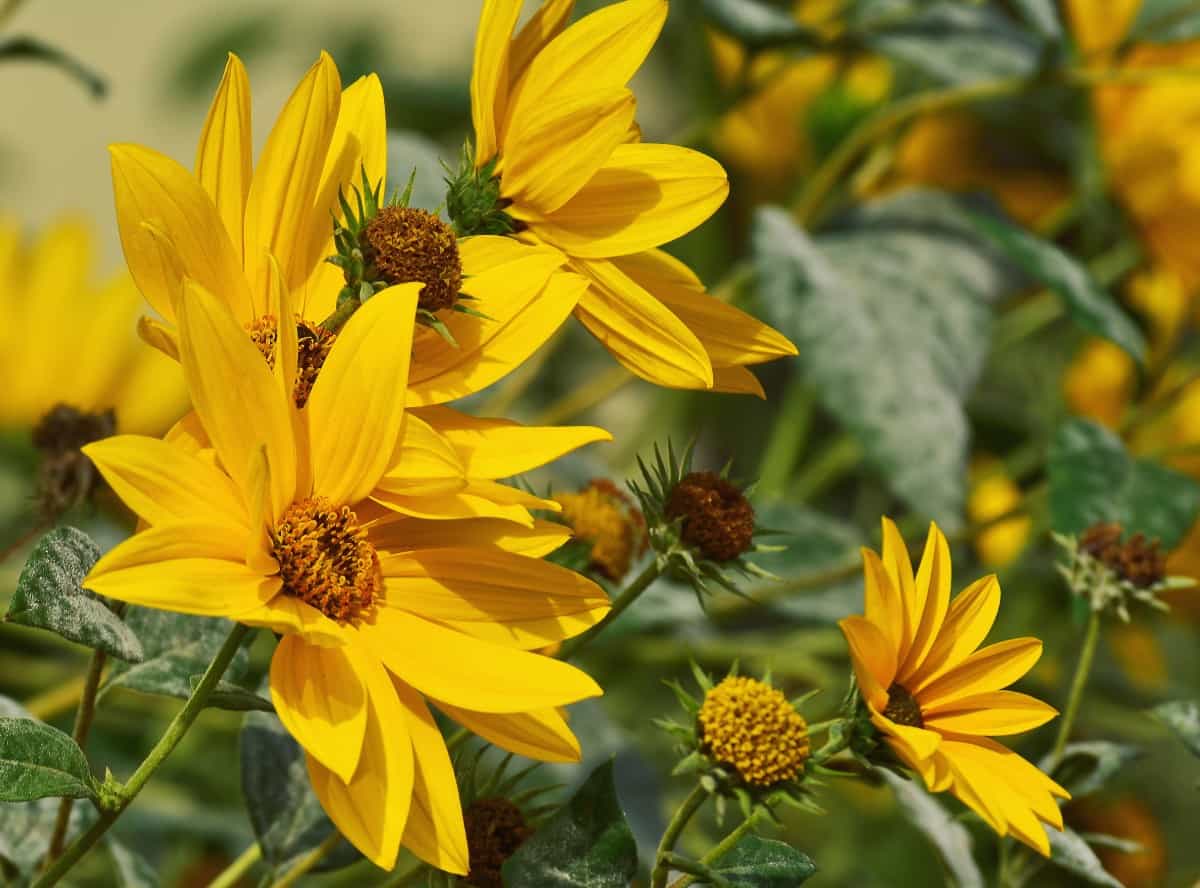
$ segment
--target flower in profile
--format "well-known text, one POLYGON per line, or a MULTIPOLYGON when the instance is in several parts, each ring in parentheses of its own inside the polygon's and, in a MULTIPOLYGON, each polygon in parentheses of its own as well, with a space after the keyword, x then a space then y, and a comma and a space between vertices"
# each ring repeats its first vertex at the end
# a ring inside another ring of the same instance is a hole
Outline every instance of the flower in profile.
POLYGON ((612 582, 620 582, 629 571, 635 558, 640 557, 648 546, 644 517, 628 495, 607 479, 593 479, 579 492, 558 494, 554 498, 562 508, 561 518, 573 531, 578 542, 587 547, 587 567, 612 582))
POLYGON ((135 331, 141 298, 129 277, 121 273, 102 285, 93 279, 94 235, 84 220, 64 218, 47 229, 34 243, 27 243, 19 224, 10 219, 0 220, 0 304, 7 320, 0 332, 0 373, 5 381, 4 397, 0 399, 0 429, 29 431, 39 454, 39 505, 53 516, 88 494, 96 477, 79 447, 117 432, 161 435, 188 408, 183 375, 177 366, 139 341, 135 331))
POLYGON ((667 15, 667 0, 622 0, 567 26, 574 0, 547 0, 514 37, 523 0, 485 0, 480 18, 471 87, 475 145, 448 193, 448 211, 461 232, 512 235, 526 242, 549 245, 569 257, 568 267, 585 278, 588 284, 575 309, 576 318, 631 372, 658 385, 762 394, 762 388, 747 366, 794 354, 795 347, 778 332, 708 294, 692 270, 658 248, 698 226, 717 210, 729 191, 725 171, 713 159, 684 147, 642 143, 635 121, 635 99, 627 85, 652 48, 667 15))
POLYGON ((518 753, 552 761, 577 760, 580 747, 556 708, 601 692, 583 672, 532 651, 590 628, 610 610, 604 591, 579 575, 541 560, 569 536, 562 528, 533 522, 515 495, 505 502, 498 490, 488 519, 462 520, 492 486, 519 493, 489 480, 547 456, 529 436, 523 449, 511 448, 523 430, 510 424, 459 419, 452 444, 404 406, 419 283, 380 292, 351 317, 323 355, 301 408, 294 394, 303 346, 293 339, 266 357, 220 300, 192 282, 176 303, 180 358, 196 413, 163 440, 120 435, 84 448, 111 486, 147 527, 108 553, 88 574, 88 589, 138 605, 231 619, 281 634, 270 668, 271 696, 280 719, 305 750, 313 789, 338 829, 370 860, 391 869, 401 844, 435 867, 463 875, 468 865, 466 836, 453 768, 428 702, 485 739, 518 753))
POLYGON ((1062 816, 1054 797, 1069 798, 1069 793, 1030 763, 991 737, 1020 733, 1040 726, 1058 714, 1052 707, 1030 696, 1004 688, 1024 675, 1039 659, 1043 645, 1036 638, 1017 638, 976 649, 990 631, 999 608, 1000 590, 994 575, 977 580, 950 601, 951 567, 948 543, 936 525, 932 526, 915 577, 905 544, 893 522, 884 517, 882 557, 864 548, 866 616, 850 616, 839 623, 848 643, 860 696, 870 721, 888 749, 921 777, 931 792, 950 791, 1002 836, 1011 835, 1048 857, 1049 841, 1042 822, 1061 830, 1062 816))

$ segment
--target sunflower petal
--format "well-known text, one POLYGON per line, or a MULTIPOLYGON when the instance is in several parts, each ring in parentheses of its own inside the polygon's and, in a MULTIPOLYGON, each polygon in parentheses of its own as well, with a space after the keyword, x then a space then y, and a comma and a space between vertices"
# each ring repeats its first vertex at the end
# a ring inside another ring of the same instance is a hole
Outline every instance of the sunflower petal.
POLYGON ((1016 638, 990 645, 969 656, 958 666, 946 672, 915 694, 923 707, 937 708, 948 702, 973 695, 1002 689, 1018 680, 1029 671, 1041 656, 1043 644, 1037 638, 1016 638))
POLYGON ((509 51, 509 68, 510 88, 520 78, 534 57, 565 28, 574 6, 574 0, 545 0, 512 40, 509 51))
POLYGON ((449 440, 412 412, 404 414, 403 422, 392 463, 377 484, 376 489, 404 496, 431 495, 457 491, 466 486, 467 473, 459 453, 449 440))
POLYGON ((875 624, 864 617, 850 616, 838 622, 850 649, 852 663, 860 689, 868 705, 881 709, 887 705, 887 693, 894 680, 896 668, 896 650, 875 624))
POLYGON ((950 604, 943 626, 921 668, 912 678, 912 689, 915 694, 933 680, 961 663, 981 644, 990 631, 998 612, 1001 597, 999 583, 993 574, 977 580, 957 595, 950 604))
POLYGON ((368 528, 371 542, 380 550, 401 551, 467 546, 494 547, 507 552, 532 558, 542 558, 559 548, 571 539, 572 534, 568 528, 559 523, 538 520, 530 527, 523 527, 512 522, 491 518, 455 519, 436 521, 394 517, 374 524, 368 528))
POLYGON ((891 650, 898 651, 901 644, 904 614, 899 592, 879 557, 873 550, 864 547, 860 549, 864 566, 864 610, 866 618, 875 626, 886 640, 891 650))
POLYGON ((725 367, 713 366, 713 385, 711 389, 714 393, 747 394, 766 400, 766 394, 760 382, 753 372, 741 366, 734 365, 725 367))
POLYGON ((891 581, 892 588, 898 593, 901 619, 899 626, 898 658, 902 662, 907 656, 920 621, 920 616, 911 561, 906 544, 894 522, 885 516, 881 519, 882 529, 882 562, 891 581))
POLYGON ((943 702, 937 706, 923 708, 923 716, 927 726, 940 732, 951 732, 989 736, 1000 736, 1020 733, 1037 728, 1054 718, 1059 713, 1054 707, 1026 694, 1011 691, 999 690, 972 695, 943 702))
POLYGON ((477 167, 482 166, 499 153, 499 131, 508 101, 508 61, 511 37, 521 11, 522 0, 484 0, 475 43, 473 68, 470 87, 472 119, 475 136, 475 159, 477 167))
POLYGON ((504 714, 481 713, 437 701, 437 705, 448 716, 474 733, 505 750, 540 761, 569 763, 581 761, 580 743, 556 708, 527 712, 504 714))
POLYGON ((368 496, 387 470, 401 431, 416 306, 421 283, 411 283, 385 289, 363 304, 343 327, 314 385, 306 408, 311 432, 311 464, 314 489, 336 503, 351 503, 368 496))
POLYGON ((286 635, 279 643, 271 660, 270 675, 270 693, 277 713, 286 728, 307 752, 347 784, 353 777, 358 765, 367 724, 367 690, 346 648, 313 645, 296 635, 286 635))
POLYGON ((243 252, 243 226, 252 173, 251 93, 247 75, 241 60, 234 53, 229 53, 223 77, 215 95, 202 131, 197 151, 196 178, 211 199, 224 225, 239 261, 243 252))
POLYGON ((905 685, 922 665, 926 656, 940 634, 949 603, 951 583, 951 560, 948 543, 936 524, 931 523, 925 548, 914 584, 916 596, 918 621, 914 625, 912 644, 898 672, 898 680, 905 685))
POLYGON ((394 608, 380 608, 373 626, 363 628, 362 635, 391 672, 430 697, 477 711, 492 712, 517 712, 563 705, 603 693, 593 680, 580 670, 551 658, 484 642, 394 608))

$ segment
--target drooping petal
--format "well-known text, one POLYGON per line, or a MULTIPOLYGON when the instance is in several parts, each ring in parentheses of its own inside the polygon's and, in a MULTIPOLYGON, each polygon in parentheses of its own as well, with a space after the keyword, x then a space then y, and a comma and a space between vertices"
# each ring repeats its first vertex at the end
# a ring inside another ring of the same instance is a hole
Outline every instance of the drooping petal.
POLYGON ((518 712, 558 706, 601 694, 601 689, 586 674, 571 666, 551 658, 478 640, 392 607, 379 609, 373 626, 363 626, 362 635, 391 672, 426 695, 465 708, 486 712, 518 712))
POLYGON ((504 714, 481 713, 453 706, 442 701, 436 701, 438 706, 448 716, 474 733, 505 750, 540 761, 569 763, 579 761, 581 757, 580 745, 564 719, 556 709, 504 714))
POLYGON ((919 765, 929 760, 936 753, 941 741, 941 736, 935 731, 897 723, 877 712, 872 711, 871 716, 872 723, 881 731, 887 735, 892 744, 903 750, 904 758, 919 765))
POLYGON ((277 258, 289 288, 300 288, 311 273, 308 239, 316 206, 317 190, 337 119, 341 96, 340 77, 331 56, 323 52, 290 96, 267 139, 255 170, 247 201, 245 228, 246 277, 251 281, 258 281, 261 255, 270 254, 277 258))
POLYGON ((281 585, 278 578, 264 577, 252 571, 243 561, 245 540, 234 527, 192 521, 164 524, 141 531, 106 554, 94 565, 84 582, 85 587, 99 594, 137 605, 198 615, 236 618, 241 614, 256 609, 275 595, 281 585))
POLYGON ((411 412, 405 414, 401 431, 391 463, 377 484, 375 489, 403 496, 436 495, 460 490, 466 486, 467 471, 458 451, 447 438, 440 434, 425 421, 411 412))
POLYGON ((896 668, 896 654, 895 649, 875 624, 864 617, 851 616, 841 620, 838 624, 847 640, 856 677, 864 698, 870 706, 881 709, 887 705, 887 693, 894 680, 896 668))
POLYGON ((422 284, 412 283, 391 287, 377 294, 359 308, 342 329, 314 384, 306 409, 311 431, 311 462, 314 490, 336 503, 353 503, 368 496, 388 468, 401 430, 417 300, 422 284))
POLYGON ((248 533, 246 511, 238 491, 224 473, 183 449, 154 438, 130 435, 118 435, 86 445, 83 450, 121 500, 144 521, 153 526, 174 521, 207 521, 213 523, 228 523, 248 533))
POLYGON ((180 287, 176 270, 163 261, 162 251, 145 225, 150 225, 169 242, 180 262, 182 272, 219 297, 242 322, 252 319, 250 292, 241 271, 241 264, 219 213, 200 183, 177 162, 155 151, 138 145, 120 144, 110 146, 111 164, 118 224, 125 256, 134 281, 155 310, 166 319, 174 318, 172 299, 180 287))
POLYGON ((308 753, 347 784, 353 777, 358 765, 367 723, 367 688, 356 670, 357 663, 351 648, 314 645, 297 635, 286 635, 280 641, 271 660, 270 675, 270 693, 277 713, 286 728, 308 753))
POLYGON ((397 517, 390 520, 380 521, 368 527, 369 537, 377 549, 395 551, 442 548, 457 546, 476 547, 493 546, 507 552, 532 558, 544 557, 564 545, 573 535, 565 525, 541 520, 535 521, 532 527, 526 527, 507 521, 491 518, 456 519, 437 521, 397 517))
POLYGON ((592 283, 576 306, 576 316, 621 364, 639 377, 667 387, 694 389, 711 388, 713 381, 711 361, 701 342, 675 315, 609 261, 575 260, 571 267, 586 275, 592 283))
POLYGON ((225 469, 236 482, 245 499, 252 490, 250 475, 253 459, 260 448, 265 447, 271 474, 271 518, 275 521, 294 498, 296 486, 296 453, 288 401, 282 397, 271 371, 241 325, 211 294, 190 281, 184 299, 177 304, 181 335, 181 359, 196 412, 225 469))
POLYGON ((1013 691, 1000 690, 972 695, 943 702, 937 706, 923 708, 923 716, 927 726, 940 732, 951 732, 989 736, 999 736, 1021 733, 1039 727, 1055 717, 1058 711, 1053 707, 1031 696, 1013 691))
POLYGON ((545 0, 527 23, 523 26, 512 40, 509 51, 509 83, 510 89, 523 74, 534 57, 565 28, 574 6, 574 0, 545 0))
POLYGON ((413 745, 406 732, 407 721, 391 680, 377 661, 363 655, 360 666, 368 694, 368 718, 358 769, 347 783, 310 755, 307 762, 311 784, 325 811, 344 836, 375 865, 386 870, 393 869, 407 820, 413 794, 414 778, 413 745))
POLYGON ((590 443, 613 440, 611 434, 597 427, 546 427, 524 426, 508 420, 475 417, 446 407, 429 407, 418 410, 419 415, 456 449, 468 476, 478 479, 496 479, 516 476, 553 461, 563 455, 590 443))
POLYGON ((912 678, 912 687, 917 690, 948 670, 958 665, 980 645, 991 629, 997 614, 1000 602, 1000 588, 995 575, 989 575, 976 581, 958 594, 951 603, 943 626, 921 668, 912 678))
POLYGON ((482 166, 494 158, 500 149, 499 132, 507 104, 509 87, 508 59, 511 38, 521 11, 522 0, 484 0, 481 12, 474 51, 474 61, 470 86, 472 118, 475 135, 475 166, 482 166))
POLYGON ((413 799, 403 837, 403 845, 421 859, 443 871, 466 875, 469 869, 469 854, 461 801, 451 760, 441 733, 421 695, 398 680, 395 687, 404 714, 407 731, 412 740, 415 769, 413 799))
POLYGON ((246 204, 252 173, 251 93, 247 75, 241 60, 230 52, 221 82, 215 95, 202 131, 197 151, 196 178, 211 199, 225 227, 240 263, 243 253, 243 228, 246 204))
POLYGON ((447 548, 382 555, 380 564, 385 578, 388 606, 398 608, 488 642, 517 648, 536 649, 578 634, 600 621, 611 610, 608 597, 599 586, 579 574, 548 562, 491 549, 447 548))
POLYGON ((951 582, 951 561, 948 543, 936 524, 931 524, 925 548, 914 584, 917 604, 918 621, 915 625, 911 646, 898 671, 898 679, 903 685, 920 669, 924 660, 943 628, 943 622, 949 605, 951 582))
POLYGON ((923 707, 937 707, 951 700, 1005 688, 1025 675, 1040 658, 1043 646, 1041 641, 1035 638, 1016 638, 993 644, 981 649, 968 657, 958 666, 948 671, 924 687, 914 692, 923 707))
POLYGON ((748 314, 708 294, 704 286, 687 265, 662 250, 648 250, 636 254, 615 258, 611 261, 620 270, 673 312, 700 340, 715 365, 728 366, 755 364, 797 354, 796 347, 782 334, 748 314))
POLYGON ((509 208, 510 214, 528 224, 533 235, 577 258, 605 258, 641 252, 678 238, 708 219, 723 203, 728 193, 728 181, 721 165, 704 154, 677 146, 639 142, 619 145, 589 182, 559 209, 545 215, 515 204, 509 208))

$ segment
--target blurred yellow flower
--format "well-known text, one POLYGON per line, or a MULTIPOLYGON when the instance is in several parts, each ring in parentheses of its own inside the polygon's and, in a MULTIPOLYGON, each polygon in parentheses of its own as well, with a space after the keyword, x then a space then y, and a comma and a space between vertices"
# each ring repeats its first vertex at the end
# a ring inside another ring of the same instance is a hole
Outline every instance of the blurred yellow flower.
POLYGON ((1085 342, 1066 369, 1063 379, 1063 390, 1066 403, 1073 412, 1094 420, 1110 428, 1116 428, 1133 394, 1136 372, 1134 361, 1123 349, 1108 340, 1093 338, 1085 342))
MULTIPOLYGON (((981 523, 995 520, 1019 507, 1022 500, 1020 488, 1004 471, 1000 462, 990 458, 979 458, 972 463, 971 474, 974 478, 967 501, 967 514, 972 523, 981 523)), ((1013 562, 1025 547, 1032 527, 1032 518, 1027 515, 1014 515, 991 525, 976 535, 974 545, 982 564, 991 567, 1003 567, 1013 562)))
MULTIPOLYGON (((406 496, 461 491, 473 474, 494 477, 487 468, 537 460, 531 452, 511 449, 513 427, 503 425, 496 441, 474 427, 456 448, 403 407, 419 284, 404 284, 371 300, 351 317, 314 370, 311 390, 302 408, 293 397, 303 355, 294 339, 266 354, 250 341, 225 304, 193 282, 176 303, 180 356, 196 414, 167 440, 117 435, 84 450, 147 528, 102 557, 87 577, 88 587, 118 600, 187 613, 229 618, 281 634, 270 668, 271 697, 282 722, 304 748, 313 789, 338 829, 373 863, 390 870, 401 844, 440 869, 465 875, 469 853, 451 760, 425 698, 478 734, 517 753, 555 761, 578 759, 578 743, 555 708, 602 692, 588 676, 563 662, 528 652, 588 629, 609 611, 608 598, 593 582, 539 558, 566 541, 565 530, 532 522, 403 519, 384 506, 403 505, 406 496)), ((454 519, 453 510, 429 517, 454 519)))
POLYGON ((117 431, 142 434, 162 434, 188 407, 182 373, 173 363, 139 341, 135 331, 142 300, 129 277, 121 273, 103 285, 94 281, 93 231, 80 219, 62 219, 39 236, 35 244, 26 243, 20 224, 11 219, 0 219, 0 305, 6 320, 0 331, 0 378, 4 378, 5 394, 0 400, 0 428, 32 429, 58 404, 82 414, 97 415, 113 411, 117 431))
POLYGON ((778 332, 708 294, 692 270, 657 247, 693 230, 715 212, 729 192, 725 171, 714 159, 675 145, 641 143, 635 120, 636 102, 627 84, 651 50, 667 15, 667 0, 625 0, 605 7, 567 27, 574 0, 548 0, 514 37, 523 0, 485 0, 479 25, 471 86, 476 169, 484 177, 498 176, 500 205, 525 241, 553 246, 569 257, 568 267, 589 280, 575 310, 576 318, 632 373, 662 386, 763 394, 748 366, 795 353, 795 348, 778 332))
POLYGON ((993 575, 972 583, 950 602, 951 564, 947 540, 933 524, 915 577, 906 546, 894 524, 884 517, 882 557, 864 548, 865 616, 850 616, 839 623, 848 643, 859 689, 873 723, 889 746, 909 768, 918 773, 932 793, 949 790, 1002 836, 1010 834, 1047 857, 1050 843, 1042 822, 1061 830, 1062 816, 1054 797, 1069 798, 1069 794, 1037 768, 990 737, 1028 732, 1055 717, 1056 710, 1034 697, 1004 689, 1029 671, 1041 655, 1042 643, 1036 638, 1016 638, 976 650, 991 629, 1000 604, 1000 588, 993 575))

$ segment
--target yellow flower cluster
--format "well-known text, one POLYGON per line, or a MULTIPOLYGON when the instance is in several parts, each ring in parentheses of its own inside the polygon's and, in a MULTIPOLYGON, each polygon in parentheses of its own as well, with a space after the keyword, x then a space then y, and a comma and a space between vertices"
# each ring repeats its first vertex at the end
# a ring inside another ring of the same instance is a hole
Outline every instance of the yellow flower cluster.
POLYGON ((760 787, 771 787, 793 778, 800 773, 809 755, 810 747, 806 721, 780 691, 758 680, 742 676, 731 676, 724 679, 707 693, 697 715, 703 747, 714 759, 733 768, 745 783, 760 787))

